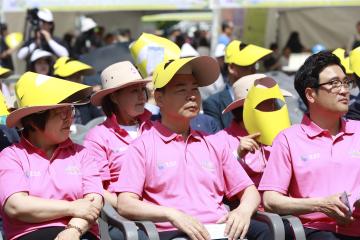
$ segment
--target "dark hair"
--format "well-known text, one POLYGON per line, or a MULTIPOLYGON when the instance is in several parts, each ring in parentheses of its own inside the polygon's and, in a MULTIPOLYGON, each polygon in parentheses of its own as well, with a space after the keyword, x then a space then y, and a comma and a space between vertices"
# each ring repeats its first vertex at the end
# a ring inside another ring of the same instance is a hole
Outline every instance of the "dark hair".
POLYGON ((232 24, 228 21, 223 21, 221 27, 222 31, 224 32, 227 28, 232 27, 230 25, 232 24))
POLYGON ((36 113, 23 117, 20 121, 23 127, 23 134, 28 135, 29 132, 31 131, 35 131, 34 126, 42 131, 45 129, 45 126, 50 114, 50 110, 46 110, 46 111, 36 113))
POLYGON ((111 94, 109 94, 105 96, 102 101, 101 104, 102 109, 106 116, 109 117, 113 114, 116 114, 117 112, 117 107, 115 103, 111 100, 110 95, 111 94))
POLYGON ((345 74, 345 69, 341 64, 339 58, 329 51, 322 51, 309 57, 296 73, 294 83, 294 87, 304 103, 308 108, 308 103, 305 94, 305 88, 314 88, 319 82, 319 74, 327 67, 331 65, 339 65, 345 74))
POLYGON ((240 123, 243 121, 243 107, 239 107, 237 108, 236 108, 231 111, 233 115, 234 119, 235 122, 240 123))

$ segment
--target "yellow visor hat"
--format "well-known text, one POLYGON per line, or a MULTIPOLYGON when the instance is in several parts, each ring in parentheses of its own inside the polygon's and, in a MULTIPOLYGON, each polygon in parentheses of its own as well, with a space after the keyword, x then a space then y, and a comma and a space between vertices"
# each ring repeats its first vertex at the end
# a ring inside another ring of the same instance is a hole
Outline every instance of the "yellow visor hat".
POLYGON ((350 68, 350 61, 349 57, 345 57, 345 49, 340 48, 336 48, 338 49, 335 49, 332 53, 335 55, 339 58, 342 65, 345 68, 346 74, 353 74, 353 72, 350 68))
POLYGON ((91 94, 92 90, 90 86, 69 81, 32 72, 26 72, 19 79, 15 86, 15 91, 18 105, 18 109, 10 113, 6 123, 8 127, 13 127, 17 125, 22 118, 34 113, 51 109, 64 106, 69 106, 75 104, 82 104, 89 102, 88 98, 91 94))
POLYGON ((206 56, 199 57, 192 57, 177 59, 170 60, 160 63, 156 68, 153 74, 153 84, 155 89, 161 88, 168 84, 175 74, 189 74, 193 75, 197 82, 200 87, 207 86, 211 84, 216 81, 220 74, 220 70, 216 60, 210 57, 206 56))
POLYGON ((271 145, 278 133, 286 128, 290 127, 290 121, 287 106, 281 90, 275 80, 267 77, 255 81, 254 85, 249 91, 244 103, 243 118, 245 127, 249 134, 259 133, 261 134, 257 140, 261 143, 267 145, 271 145))
POLYGON ((81 62, 77 60, 72 59, 68 57, 61 57, 55 62, 54 67, 54 74, 57 76, 64 78, 68 77, 76 73, 81 72, 84 76, 91 75, 95 73, 95 71, 91 66, 81 62))
POLYGON ((137 40, 130 45, 130 52, 134 60, 136 65, 139 69, 140 72, 143 77, 147 77, 152 74, 158 64, 164 61, 171 59, 175 59, 180 57, 180 48, 173 42, 165 38, 159 37, 153 34, 143 33, 137 40))
POLYGON ((350 62, 350 67, 353 72, 359 77, 360 77, 360 46, 351 51, 349 56, 350 62))
POLYGON ((234 40, 228 44, 225 49, 225 62, 229 64, 233 63, 239 66, 247 66, 252 65, 254 64, 265 56, 273 52, 272 51, 272 50, 264 48, 251 44, 246 45, 241 43, 241 41, 235 40, 234 40))

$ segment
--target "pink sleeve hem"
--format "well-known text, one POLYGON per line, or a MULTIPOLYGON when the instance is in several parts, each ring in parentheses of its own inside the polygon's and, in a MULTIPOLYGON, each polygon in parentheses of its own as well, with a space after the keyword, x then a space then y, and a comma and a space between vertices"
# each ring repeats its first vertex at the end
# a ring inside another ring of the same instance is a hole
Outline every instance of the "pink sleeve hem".
POLYGON ((288 193, 287 189, 283 189, 279 187, 270 186, 264 185, 262 185, 258 187, 258 190, 262 192, 267 191, 275 191, 285 195, 289 194, 288 193))
POLYGON ((255 184, 249 181, 247 181, 247 182, 239 184, 235 187, 226 193, 226 197, 229 198, 231 198, 243 190, 252 185, 253 185, 255 184))

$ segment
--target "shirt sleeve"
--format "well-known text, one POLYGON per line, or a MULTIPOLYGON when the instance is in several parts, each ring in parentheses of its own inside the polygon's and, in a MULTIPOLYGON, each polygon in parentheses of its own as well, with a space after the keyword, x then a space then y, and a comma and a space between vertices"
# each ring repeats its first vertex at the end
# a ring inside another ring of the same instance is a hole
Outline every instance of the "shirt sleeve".
POLYGON ((90 131, 86 136, 83 143, 83 146, 85 146, 91 155, 95 160, 97 163, 100 175, 102 180, 105 181, 109 181, 111 177, 110 172, 109 163, 106 146, 100 142, 101 139, 95 131, 90 131))
POLYGON ((54 40, 52 39, 48 41, 48 44, 50 47, 58 57, 67 56, 65 57, 69 56, 68 50, 63 46, 54 40))
POLYGON ((126 151, 124 155, 124 160, 123 165, 120 171, 119 177, 117 181, 113 186, 113 191, 118 193, 125 192, 129 192, 134 193, 141 197, 142 195, 146 177, 145 147, 143 142, 139 138, 132 143, 126 151))
POLYGON ((26 175, 31 173, 25 171, 18 156, 12 148, 13 147, 9 147, 5 149, 0 153, 0 203, 3 208, 6 201, 9 197, 15 193, 20 192, 29 192, 29 188, 28 175, 26 175))
POLYGON ((84 151, 81 161, 82 182, 83 190, 83 195, 85 195, 91 193, 96 193, 100 195, 103 195, 103 188, 100 175, 98 169, 96 161, 87 150, 85 148, 81 151, 84 151))
POLYGON ((286 136, 282 131, 275 139, 273 143, 272 149, 263 175, 258 189, 261 191, 276 191, 286 195, 288 194, 288 190, 292 176, 292 165, 290 151, 286 136))
POLYGON ((222 132, 217 135, 217 140, 218 142, 217 147, 221 141, 223 146, 222 163, 225 187, 225 194, 227 198, 231 198, 248 187, 254 184, 245 171, 232 152, 228 144, 228 140, 226 138, 226 133, 222 132), (222 139, 218 139, 221 137, 222 139))

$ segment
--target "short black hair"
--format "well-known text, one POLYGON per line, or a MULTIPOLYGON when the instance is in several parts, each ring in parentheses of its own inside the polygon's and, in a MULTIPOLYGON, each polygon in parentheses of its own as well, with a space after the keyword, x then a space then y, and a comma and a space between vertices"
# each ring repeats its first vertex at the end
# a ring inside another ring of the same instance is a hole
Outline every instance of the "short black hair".
POLYGON ((46 111, 36 113, 23 117, 20 121, 23 127, 23 129, 22 131, 25 136, 27 136, 30 131, 35 131, 35 129, 33 126, 33 125, 42 131, 44 130, 48 119, 50 115, 50 110, 46 110, 46 111))
POLYGON ((231 27, 232 23, 231 25, 230 21, 223 21, 221 27, 222 31, 224 31, 228 28, 231 27))
POLYGON ((319 74, 327 67, 333 65, 339 65, 345 74, 345 68, 342 66, 338 57, 329 51, 321 51, 320 53, 314 54, 307 58, 305 62, 296 73, 294 82, 294 86, 297 92, 306 106, 308 107, 307 99, 305 93, 305 88, 312 88, 316 87, 319 82, 319 74))

